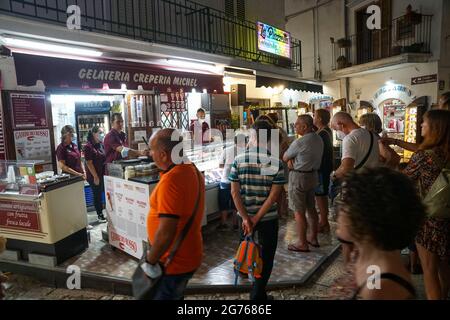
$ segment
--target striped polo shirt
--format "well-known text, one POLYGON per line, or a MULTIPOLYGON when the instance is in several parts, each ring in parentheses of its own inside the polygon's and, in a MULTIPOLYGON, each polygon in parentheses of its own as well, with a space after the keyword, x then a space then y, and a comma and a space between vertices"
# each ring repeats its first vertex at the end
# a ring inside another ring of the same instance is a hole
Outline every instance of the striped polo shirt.
MULTIPOLYGON (((241 190, 241 197, 248 214, 252 216, 256 215, 258 211, 270 194, 271 189, 274 184, 284 185, 286 180, 282 163, 278 158, 272 157, 267 149, 259 148, 251 148, 244 153, 236 156, 229 175, 230 182, 239 182, 241 190)), ((273 204, 269 211, 265 214, 261 221, 273 220, 278 218, 277 209, 277 205, 273 204)))

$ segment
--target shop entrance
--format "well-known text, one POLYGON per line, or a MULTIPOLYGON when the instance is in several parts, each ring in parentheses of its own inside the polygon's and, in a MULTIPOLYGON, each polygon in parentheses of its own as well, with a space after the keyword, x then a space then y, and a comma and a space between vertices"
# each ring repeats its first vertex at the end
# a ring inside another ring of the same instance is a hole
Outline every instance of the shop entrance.
MULTIPOLYGON (((383 101, 379 106, 379 109, 381 112, 383 124, 383 128, 384 134, 391 138, 402 140, 404 140, 406 107, 406 105, 403 100, 392 98, 383 101)), ((394 149, 402 158, 404 153, 403 149, 396 146, 394 149)))

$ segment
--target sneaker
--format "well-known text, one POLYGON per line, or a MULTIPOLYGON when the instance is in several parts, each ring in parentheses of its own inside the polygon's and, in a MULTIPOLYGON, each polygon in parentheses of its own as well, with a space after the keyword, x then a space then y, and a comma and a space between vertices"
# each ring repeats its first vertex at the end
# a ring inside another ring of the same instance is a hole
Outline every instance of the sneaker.
POLYGON ((91 225, 89 225, 85 228, 88 230, 92 230, 93 228, 93 226, 91 225))
POLYGON ((98 221, 99 223, 103 223, 107 222, 106 218, 102 215, 99 215, 98 217, 98 221))
POLYGON ((220 224, 216 229, 216 230, 221 231, 228 230, 228 225, 226 224, 220 224))

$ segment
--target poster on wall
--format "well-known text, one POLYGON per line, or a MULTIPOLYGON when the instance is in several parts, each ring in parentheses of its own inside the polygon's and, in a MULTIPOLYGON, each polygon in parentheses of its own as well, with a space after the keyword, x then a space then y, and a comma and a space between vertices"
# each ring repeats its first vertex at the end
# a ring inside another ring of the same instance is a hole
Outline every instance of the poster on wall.
POLYGON ((0 103, 0 160, 5 160, 6 158, 6 150, 4 132, 3 120, 3 116, 1 102, 0 103))
POLYGON ((43 94, 12 93, 11 94, 12 125, 14 129, 29 128, 47 128, 48 124, 47 122, 46 111, 45 95, 43 94))
POLYGON ((166 94, 162 94, 161 97, 161 111, 166 112, 185 112, 186 110, 185 96, 184 91, 182 88, 178 90, 173 90, 170 88, 168 88, 166 94))
POLYGON ((5 200, 1 199, 0 202, 0 228, 16 229, 37 232, 41 232, 41 228, 39 218, 39 211, 38 202, 26 201, 5 200))
POLYGON ((149 186, 142 184, 108 176, 105 177, 106 208, 109 220, 108 228, 109 238, 109 243, 113 246, 137 258, 141 258, 143 251, 143 241, 148 239, 146 228, 146 218, 149 211, 149 186))
POLYGON ((23 130, 14 132, 14 136, 16 155, 17 160, 42 160, 48 162, 52 162, 52 155, 51 148, 50 133, 48 129, 43 130, 23 130))

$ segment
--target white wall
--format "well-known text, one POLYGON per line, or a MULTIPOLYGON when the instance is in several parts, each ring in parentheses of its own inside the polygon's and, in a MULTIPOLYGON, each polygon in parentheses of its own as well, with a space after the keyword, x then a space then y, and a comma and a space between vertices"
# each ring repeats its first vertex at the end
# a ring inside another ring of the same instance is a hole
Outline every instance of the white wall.
MULTIPOLYGON (((315 9, 316 15, 312 9, 297 15, 289 18, 286 24, 286 29, 295 37, 302 41, 302 55, 303 77, 310 79, 314 79, 316 70, 321 71, 322 75, 328 75, 331 71, 332 63, 331 44, 330 37, 337 39, 342 38, 345 32, 344 23, 344 11, 343 0, 335 0, 328 3, 325 0, 318 3, 326 3, 315 9)), ((310 0, 285 0, 286 16, 297 13, 301 11, 313 8, 317 2, 310 0)))
POLYGON ((0 56, 0 66, 1 80, 3 85, 2 89, 5 90, 16 90, 17 88, 17 80, 15 68, 14 61, 12 57, 0 56))
POLYGON ((436 74, 438 70, 438 62, 431 62, 433 63, 417 64, 400 69, 379 73, 372 74, 358 77, 354 77, 350 79, 350 102, 358 102, 360 100, 373 101, 376 91, 385 85, 387 81, 392 81, 396 84, 400 84, 409 88, 412 92, 412 96, 417 98, 423 96, 427 96, 431 99, 430 103, 435 103, 438 97, 437 82, 419 85, 411 85, 411 78, 426 75, 436 74), (358 100, 355 91, 357 90, 361 92, 360 99, 358 100))

